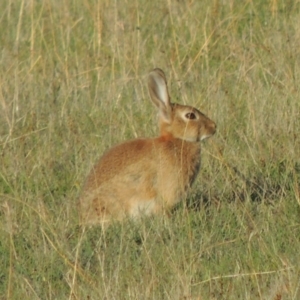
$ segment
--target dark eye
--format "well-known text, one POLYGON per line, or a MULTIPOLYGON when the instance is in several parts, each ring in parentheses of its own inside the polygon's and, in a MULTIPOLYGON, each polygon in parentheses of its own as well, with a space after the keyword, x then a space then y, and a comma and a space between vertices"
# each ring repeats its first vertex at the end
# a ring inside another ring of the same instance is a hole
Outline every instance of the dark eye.
POLYGON ((192 119, 190 120, 195 119, 196 119, 196 115, 192 112, 188 113, 185 115, 187 119, 192 119))

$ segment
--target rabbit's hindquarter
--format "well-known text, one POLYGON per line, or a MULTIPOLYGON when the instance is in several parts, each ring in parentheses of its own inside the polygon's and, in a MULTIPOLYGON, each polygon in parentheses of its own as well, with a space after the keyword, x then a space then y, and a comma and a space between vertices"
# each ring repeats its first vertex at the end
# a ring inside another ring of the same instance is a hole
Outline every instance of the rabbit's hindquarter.
POLYGON ((98 223, 110 221, 111 219, 120 220, 127 216, 132 217, 161 213, 171 208, 181 200, 185 198, 186 193, 194 180, 199 170, 200 164, 200 143, 194 143, 176 139, 166 140, 162 137, 154 139, 144 139, 133 140, 114 147, 101 158, 88 177, 83 193, 80 199, 80 210, 83 223, 98 223))

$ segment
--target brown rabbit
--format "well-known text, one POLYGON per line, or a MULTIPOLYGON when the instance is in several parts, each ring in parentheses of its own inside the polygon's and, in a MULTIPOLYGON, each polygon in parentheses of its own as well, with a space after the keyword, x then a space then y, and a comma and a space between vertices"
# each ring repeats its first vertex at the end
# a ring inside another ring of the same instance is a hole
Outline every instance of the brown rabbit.
POLYGON ((170 102, 165 74, 161 69, 156 68, 149 73, 148 86, 152 102, 157 106, 159 113, 160 136, 156 138, 134 139, 115 146, 105 153, 91 171, 88 177, 79 201, 79 207, 82 224, 103 224, 113 220, 120 220, 127 216, 134 217, 144 215, 164 213, 173 207, 180 201, 184 199, 199 171, 200 165, 200 152, 201 148, 200 141, 213 135, 216 130, 216 124, 195 108, 170 102))

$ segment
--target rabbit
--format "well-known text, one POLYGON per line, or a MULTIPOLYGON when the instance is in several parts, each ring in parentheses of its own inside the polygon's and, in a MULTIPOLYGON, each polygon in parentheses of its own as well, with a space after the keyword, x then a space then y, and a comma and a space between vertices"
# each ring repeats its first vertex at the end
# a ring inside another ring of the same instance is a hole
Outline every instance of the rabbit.
POLYGON ((160 135, 155 138, 140 138, 127 141, 113 147, 104 154, 90 172, 88 176, 79 200, 79 212, 82 224, 109 224, 112 220, 121 221, 126 217, 137 218, 144 215, 167 214, 179 202, 185 198, 200 169, 200 163, 201 141, 213 135, 216 131, 216 124, 194 107, 171 103, 168 90, 166 77, 162 69, 156 68, 149 73, 148 86, 151 100, 158 109, 160 135))

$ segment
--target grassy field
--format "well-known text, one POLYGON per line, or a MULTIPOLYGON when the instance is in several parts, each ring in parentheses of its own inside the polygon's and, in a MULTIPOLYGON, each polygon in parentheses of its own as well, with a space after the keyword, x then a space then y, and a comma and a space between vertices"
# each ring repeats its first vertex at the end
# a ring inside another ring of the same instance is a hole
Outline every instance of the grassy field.
POLYGON ((300 21, 300 1, 270 0, 243 1, 197 0, 166 1, 50 0, 40 1, 10 0, 0 2, 0 288, 0 299, 199 299, 273 299, 300 299, 300 21), (158 216, 135 223, 130 221, 113 225, 104 233, 98 227, 80 228, 76 206, 79 193, 88 171, 105 149, 126 139, 157 135, 156 112, 149 99, 146 83, 148 71, 159 66, 166 72, 173 101, 195 105, 218 124, 217 135, 203 143, 202 168, 189 198, 178 207, 168 219, 158 216))

